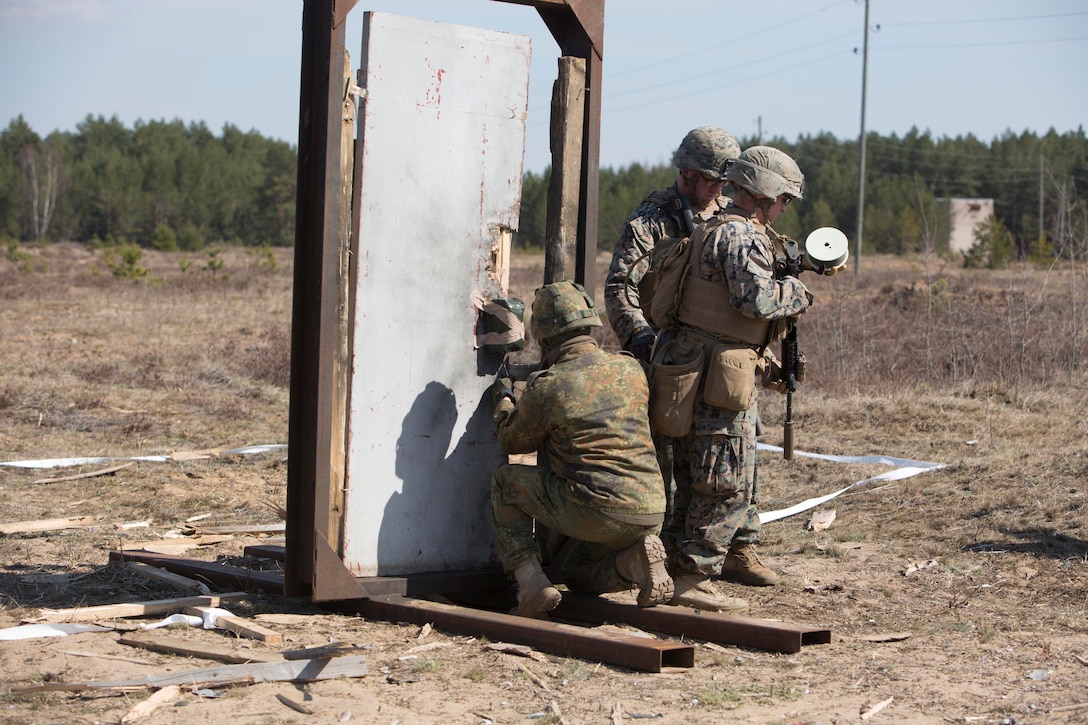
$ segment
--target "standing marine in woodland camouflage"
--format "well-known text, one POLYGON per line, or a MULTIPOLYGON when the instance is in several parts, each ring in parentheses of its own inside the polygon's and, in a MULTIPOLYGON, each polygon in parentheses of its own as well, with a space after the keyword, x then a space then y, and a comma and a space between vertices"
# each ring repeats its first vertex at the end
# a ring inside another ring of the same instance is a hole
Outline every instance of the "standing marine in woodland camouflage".
POLYGON ((538 453, 537 465, 504 464, 495 472, 491 485, 491 501, 500 557, 505 571, 514 573, 517 584, 518 614, 536 618, 557 607, 562 596, 542 570, 538 545, 534 536, 534 520, 551 531, 577 540, 562 565, 563 582, 572 590, 599 593, 639 588, 638 605, 651 606, 670 600, 674 590, 665 566, 665 549, 658 535, 664 517, 665 496, 647 419, 648 386, 642 367, 630 357, 601 351, 588 329, 602 325, 592 302, 580 285, 565 280, 537 289, 529 329, 542 348, 540 371, 532 375, 517 401, 509 378, 498 379, 493 389, 494 417, 499 441, 507 454, 538 453))
MULTIPOLYGON (((735 196, 701 246, 692 248, 693 261, 676 314, 677 322, 657 361, 695 360, 702 355, 706 361, 695 399, 690 433, 675 439, 676 512, 666 523, 676 547, 670 547, 669 567, 679 592, 703 588, 711 576, 735 579, 749 585, 766 586, 777 584, 780 576, 761 563, 753 548, 760 532, 756 434, 757 371, 779 369, 768 362, 769 344, 782 338, 789 320, 806 311, 814 298, 797 277, 776 277, 774 247, 766 228, 792 201, 802 199, 803 174, 787 154, 768 146, 749 147, 730 165, 727 175, 735 196)), ((762 381, 767 387, 779 387, 769 372, 762 381)))

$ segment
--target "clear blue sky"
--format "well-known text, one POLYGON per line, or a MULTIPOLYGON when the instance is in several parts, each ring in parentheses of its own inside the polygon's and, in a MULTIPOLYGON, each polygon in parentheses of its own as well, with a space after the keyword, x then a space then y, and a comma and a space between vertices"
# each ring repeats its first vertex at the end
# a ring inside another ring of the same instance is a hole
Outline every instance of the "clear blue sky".
MULTIPOLYGON (((203 121, 218 135, 225 123, 297 144, 302 0, 0 0, 0 125, 20 115, 43 137, 54 130, 72 131, 88 114, 119 118, 130 129, 136 120, 203 121)), ((681 0, 606 0, 601 165, 665 164, 684 133, 695 125, 718 125, 740 136, 785 137, 827 132, 840 139, 856 139, 860 128, 864 0, 681 0)), ((1006 132, 1074 131, 1088 120, 1088 7, 1082 0, 1037 0, 1031 3, 998 0, 870 0, 867 129, 884 134, 902 134, 914 127, 938 137, 972 134, 986 142, 1006 132)), ((549 164, 547 114, 558 49, 534 9, 492 0, 360 0, 349 17, 348 48, 357 67, 364 11, 373 10, 526 34, 534 39, 525 169, 540 172, 549 164)))

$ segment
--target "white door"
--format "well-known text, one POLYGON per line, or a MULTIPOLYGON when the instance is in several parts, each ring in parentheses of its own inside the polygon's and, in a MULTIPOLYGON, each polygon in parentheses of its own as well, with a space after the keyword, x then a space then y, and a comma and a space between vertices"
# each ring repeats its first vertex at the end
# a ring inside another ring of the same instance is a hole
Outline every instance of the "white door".
POLYGON ((497 562, 489 505, 490 475, 505 459, 493 433, 489 387, 499 360, 475 348, 478 297, 502 298, 502 272, 494 262, 519 217, 530 56, 529 37, 378 13, 364 15, 361 84, 366 92, 360 117, 361 185, 349 402, 343 559, 354 576, 394 575, 482 568, 497 562))

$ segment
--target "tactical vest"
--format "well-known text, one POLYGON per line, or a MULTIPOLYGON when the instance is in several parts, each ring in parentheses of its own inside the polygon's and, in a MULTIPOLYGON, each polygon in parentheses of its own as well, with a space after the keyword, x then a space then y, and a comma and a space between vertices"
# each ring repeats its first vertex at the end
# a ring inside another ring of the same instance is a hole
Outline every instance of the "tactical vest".
MULTIPOLYGON (((643 254, 631 265, 630 270, 634 270, 643 260, 649 260, 649 265, 636 285, 638 293, 638 306, 647 318, 652 321, 651 309, 660 281, 660 264, 654 261, 660 259, 681 241, 693 233, 698 225, 707 223, 722 208, 716 200, 699 214, 711 213, 710 219, 704 220, 685 218, 685 204, 673 187, 667 190, 650 192, 642 201, 640 205, 651 203, 671 217, 678 227, 679 236, 664 237, 656 241, 653 248, 643 254)), ((628 303, 632 303, 631 294, 627 294, 628 303)), ((631 286, 629 277, 624 287, 631 286)), ((690 208, 686 211, 690 216, 690 208)))
POLYGON ((737 342, 758 347, 762 347, 781 338, 784 333, 784 326, 773 321, 758 319, 742 314, 733 307, 725 281, 710 281, 697 276, 698 262, 701 258, 706 239, 712 231, 725 223, 735 221, 745 221, 754 225, 762 231, 763 225, 745 216, 730 213, 716 217, 714 226, 701 235, 701 239, 693 239, 686 271, 678 296, 675 318, 676 323, 696 329, 723 342, 737 342))

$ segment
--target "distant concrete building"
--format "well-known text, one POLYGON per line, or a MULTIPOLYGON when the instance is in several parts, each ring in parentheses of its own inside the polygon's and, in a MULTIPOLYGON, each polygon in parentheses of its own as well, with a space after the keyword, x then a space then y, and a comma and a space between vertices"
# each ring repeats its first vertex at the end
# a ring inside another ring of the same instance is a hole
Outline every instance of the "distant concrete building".
POLYGON ((951 198, 946 200, 949 206, 949 223, 950 227, 949 246, 950 252, 965 254, 975 243, 974 232, 978 225, 994 214, 994 200, 990 198, 951 198))

